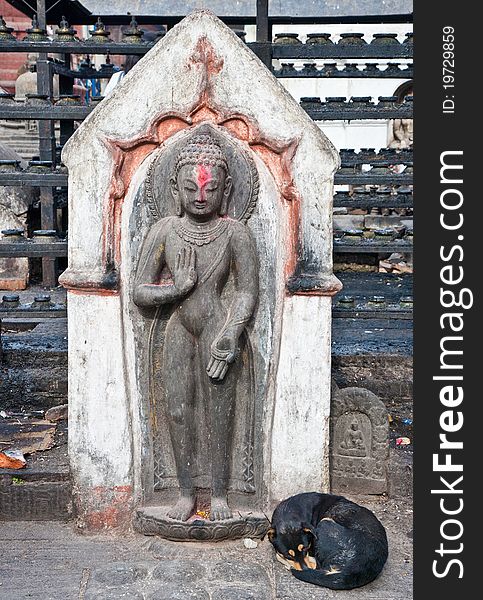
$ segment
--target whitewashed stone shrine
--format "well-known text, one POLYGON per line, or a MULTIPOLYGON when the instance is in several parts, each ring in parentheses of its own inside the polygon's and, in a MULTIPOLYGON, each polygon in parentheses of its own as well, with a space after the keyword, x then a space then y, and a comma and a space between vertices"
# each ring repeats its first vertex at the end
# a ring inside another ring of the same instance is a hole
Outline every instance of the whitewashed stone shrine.
POLYGON ((339 166, 338 154, 324 135, 253 53, 228 27, 207 10, 192 13, 165 35, 82 124, 63 149, 63 159, 69 170, 69 267, 60 280, 68 290, 69 330, 69 450, 79 524, 88 529, 127 527, 173 539, 219 539, 262 535, 268 525, 264 515, 275 502, 295 493, 329 488, 329 454, 331 296, 341 288, 332 271, 331 215, 334 173, 339 166))

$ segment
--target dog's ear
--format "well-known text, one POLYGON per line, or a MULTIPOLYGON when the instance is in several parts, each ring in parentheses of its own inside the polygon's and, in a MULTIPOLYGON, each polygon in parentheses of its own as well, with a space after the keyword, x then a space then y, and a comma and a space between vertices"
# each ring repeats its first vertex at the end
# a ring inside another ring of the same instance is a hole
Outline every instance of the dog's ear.
MULTIPOLYGON (((270 527, 266 533, 270 542, 274 541, 273 540, 276 536, 276 531, 274 527, 270 527)), ((265 534, 262 538, 262 542, 265 536, 265 534)))
POLYGON ((317 535, 315 530, 313 526, 307 523, 302 523, 302 529, 304 532, 312 534, 315 539, 317 538, 317 535))

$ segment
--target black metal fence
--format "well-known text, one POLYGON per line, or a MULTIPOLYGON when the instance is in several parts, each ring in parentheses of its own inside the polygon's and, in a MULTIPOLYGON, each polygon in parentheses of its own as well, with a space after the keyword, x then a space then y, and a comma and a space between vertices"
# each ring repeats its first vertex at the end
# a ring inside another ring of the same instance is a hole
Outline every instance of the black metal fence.
MULTIPOLYGON (((39 12, 23 40, 16 40, 4 22, 0 23, 0 52, 39 52, 37 63, 38 93, 19 103, 12 95, 0 94, 0 119, 39 120, 39 159, 22 168, 16 161, 1 161, 0 166, 0 186, 36 186, 40 189, 41 229, 30 239, 20 233, 4 235, 0 241, 0 257, 42 257, 42 283, 48 287, 56 284, 58 273, 57 258, 67 256, 67 242, 56 217, 68 210, 56 201, 57 192, 67 187, 67 169, 61 164, 53 124, 59 121, 61 146, 74 131, 75 122, 83 119, 94 109, 97 102, 83 103, 73 93, 74 79, 108 78, 114 73, 109 55, 144 55, 157 41, 143 41, 142 33, 134 18, 120 42, 111 41, 104 25, 99 20, 87 40, 79 40, 64 19, 52 40, 46 34, 45 2, 38 2, 39 12), (106 63, 97 70, 88 59, 73 69, 72 55, 92 56, 107 55, 106 63), (53 76, 59 75, 59 97, 53 96, 53 76)), ((273 22, 268 17, 266 0, 257 0, 257 42, 247 44, 277 76, 283 78, 412 78, 413 43, 412 32, 401 43, 394 34, 375 34, 368 44, 359 33, 342 34, 336 44, 328 34, 311 34, 303 44, 296 34, 277 34, 272 42, 271 29, 273 22), (360 60, 378 59, 386 65, 382 70, 377 63, 347 63, 339 69, 336 61, 360 60), (274 69, 273 60, 284 61, 274 69)), ((334 207, 409 209, 413 207, 412 178, 413 150, 375 149, 367 148, 358 152, 351 149, 341 150, 342 164, 334 183, 352 186, 351 191, 337 192, 334 199, 334 207), (406 165, 402 173, 394 172, 393 165, 406 165)), ((322 102, 320 98, 302 98, 301 107, 316 121, 343 120, 412 119, 412 97, 400 102, 397 97, 356 97, 348 98, 334 97, 322 102)), ((377 292, 382 275, 375 272, 373 278, 375 294, 371 295, 371 280, 366 273, 358 279, 364 282, 364 293, 360 292, 357 274, 347 277, 345 295, 334 300, 334 316, 360 316, 377 315, 389 318, 410 318, 412 309, 411 287, 405 284, 388 299, 377 292)), ((361 231, 340 232, 334 236, 334 253, 387 255, 393 252, 412 253, 412 229, 375 231, 370 238, 361 231)), ((0 315, 65 316, 65 308, 46 300, 21 305, 15 295, 7 295, 0 304, 0 315)), ((391 278, 386 276, 387 286, 391 287, 391 278)), ((66 222, 64 214, 60 222, 66 222)))

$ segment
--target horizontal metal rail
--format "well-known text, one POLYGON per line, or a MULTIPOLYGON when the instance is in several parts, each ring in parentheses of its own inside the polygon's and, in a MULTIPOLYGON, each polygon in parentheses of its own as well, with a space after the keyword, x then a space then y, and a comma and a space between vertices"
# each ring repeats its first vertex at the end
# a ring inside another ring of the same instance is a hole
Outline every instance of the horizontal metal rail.
MULTIPOLYGON (((396 43, 386 45, 382 44, 292 44, 253 42, 246 45, 260 56, 266 55, 267 47, 271 49, 272 59, 294 59, 299 60, 325 58, 336 59, 361 58, 380 59, 413 58, 413 44, 396 43)), ((154 46, 154 42, 144 43, 118 42, 96 42, 85 40, 62 42, 54 39, 45 41, 0 41, 0 52, 12 52, 74 54, 107 54, 105 53, 124 55, 131 54, 142 55, 146 53, 154 46)))
POLYGON ((407 58, 409 59, 413 57, 413 48, 412 44, 405 44, 397 42, 389 45, 369 44, 301 44, 272 44, 272 59, 294 59, 298 60, 322 58, 340 59, 361 58, 359 59, 369 58, 380 59, 407 58))
POLYGON ((273 71, 274 75, 279 78, 322 78, 326 79, 341 78, 362 78, 366 79, 370 78, 385 79, 413 79, 413 68, 412 64, 405 68, 400 68, 400 66, 395 64, 390 64, 388 68, 380 69, 377 64, 372 63, 361 68, 354 64, 347 64, 340 69, 336 67, 335 63, 316 67, 315 63, 305 63, 303 68, 295 68, 292 63, 287 64, 282 64, 281 68, 273 71))
POLYGON ((36 309, 29 306, 22 306, 18 308, 2 308, 0 305, 0 319, 5 320, 12 318, 13 319, 30 319, 34 320, 48 318, 67 318, 67 309, 64 304, 63 306, 55 306, 43 309, 36 309))
POLYGON ((43 242, 24 240, 26 241, 16 242, 4 241, 0 242, 0 258, 19 257, 50 257, 54 258, 67 256, 67 241, 43 242))
POLYGON ((142 55, 146 53, 153 47, 154 43, 130 43, 116 42, 98 43, 85 40, 62 42, 54 39, 45 41, 0 41, 0 52, 30 52, 65 54, 106 54, 106 53, 123 55, 132 54, 142 55))
MULTIPOLYGON (((390 106, 380 106, 382 104, 360 103, 364 106, 359 106, 354 102, 342 102, 337 104, 317 102, 301 102, 301 106, 313 120, 319 121, 324 120, 345 120, 350 121, 357 120, 394 119, 398 118, 410 119, 413 115, 412 105, 407 103, 390 106)), ((84 120, 92 111, 97 104, 83 105, 57 105, 49 103, 42 105, 30 105, 26 104, 18 105, 14 103, 8 104, 0 104, 0 119, 45 120, 84 120)))
POLYGON ((314 121, 331 120, 344 120, 351 121, 356 120, 405 119, 409 119, 413 118, 413 109, 412 104, 408 103, 397 104, 395 103, 389 106, 381 103, 376 104, 366 103, 361 103, 347 102, 334 103, 326 102, 301 102, 301 106, 314 121))
POLYGON ((412 296, 413 288, 413 274, 409 273, 403 273, 355 272, 344 271, 337 273, 337 276, 343 284, 343 290, 334 298, 339 302, 352 299, 356 301, 366 302, 384 299, 386 301, 392 303, 398 303, 412 296))
POLYGON ((363 149, 357 152, 350 149, 341 149, 339 152, 342 166, 352 166, 364 164, 376 164, 381 162, 393 165, 400 164, 413 165, 413 149, 404 149, 398 150, 389 148, 381 149, 377 152, 373 149, 369 148, 363 149))
POLYGON ((0 186, 27 186, 50 187, 58 187, 67 186, 68 182, 68 176, 67 172, 59 172, 51 171, 39 173, 31 172, 26 170, 22 171, 0 172, 0 186))
POLYGON ((413 175, 404 173, 398 174, 393 173, 385 174, 371 174, 371 171, 355 173, 348 173, 338 171, 340 172, 336 172, 334 180, 335 184, 364 185, 408 185, 413 183, 413 175))
POLYGON ((333 307, 332 312, 332 316, 335 318, 356 318, 375 319, 379 318, 390 319, 401 319, 410 320, 413 318, 413 314, 412 310, 402 310, 399 306, 387 306, 383 308, 377 308, 377 309, 366 306, 350 309, 337 306, 333 307))
POLYGON ((333 207, 360 208, 369 209, 374 207, 395 208, 409 208, 413 207, 413 193, 401 194, 377 193, 358 193, 350 194, 347 192, 336 192, 333 202, 333 207))
POLYGON ((51 120, 82 120, 86 118, 94 108, 93 104, 89 105, 74 104, 70 105, 56 105, 49 102, 42 104, 31 105, 22 102, 0 105, 0 119, 51 120))
POLYGON ((349 240, 342 238, 335 238, 333 244, 334 253, 391 253, 395 252, 404 253, 411 253, 413 250, 413 242, 405 239, 393 239, 381 241, 377 239, 364 239, 362 238, 358 241, 349 240))

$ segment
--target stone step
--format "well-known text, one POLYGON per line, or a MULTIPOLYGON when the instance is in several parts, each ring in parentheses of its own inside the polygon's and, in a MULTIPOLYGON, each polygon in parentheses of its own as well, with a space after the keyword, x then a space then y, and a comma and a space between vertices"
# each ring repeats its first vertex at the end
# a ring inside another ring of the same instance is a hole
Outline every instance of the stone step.
MULTIPOLYGON (((332 342, 332 374, 339 387, 357 386, 366 388, 378 395, 388 406, 412 402, 412 320, 339 318, 333 320, 332 342)), ((0 393, 3 408, 16 409, 43 410, 67 402, 67 319, 47 319, 26 331, 2 333, 3 360, 0 364, 0 393)))
POLYGON ((68 521, 72 516, 72 500, 71 496, 72 488, 70 481, 37 481, 21 480, 22 475, 16 471, 11 474, 4 473, 5 469, 0 469, 0 521, 44 521, 53 520, 68 521))
POLYGON ((27 466, 22 469, 0 469, 0 521, 45 521, 49 520, 66 521, 72 518, 72 489, 67 454, 67 427, 65 422, 58 425, 57 429, 55 445, 52 449, 26 456, 27 466))
POLYGON ((15 325, 4 321, 2 328, 2 359, 0 363, 0 394, 3 410, 43 410, 67 402, 67 319, 44 319, 48 322, 35 323, 19 322, 15 325))
MULTIPOLYGON (((332 377, 339 387, 363 387, 371 391, 383 400, 389 412, 410 418, 412 413, 413 381, 412 346, 412 320, 338 318, 333 320, 332 342, 332 377)), ((44 410, 67 402, 67 332, 66 319, 47 319, 30 330, 2 334, 3 359, 0 365, 0 394, 3 410, 44 410)))

